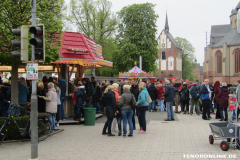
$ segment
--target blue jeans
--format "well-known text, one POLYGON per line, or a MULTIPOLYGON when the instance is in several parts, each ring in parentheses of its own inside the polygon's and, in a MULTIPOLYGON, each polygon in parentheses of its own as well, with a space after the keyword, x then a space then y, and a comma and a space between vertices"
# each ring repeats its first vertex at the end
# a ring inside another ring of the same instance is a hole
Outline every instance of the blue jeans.
POLYGON ((235 117, 235 110, 232 110, 232 121, 234 121, 235 117))
POLYGON ((105 133, 106 133, 107 128, 108 130, 107 134, 108 132, 108 134, 112 134, 111 131, 111 129, 113 118, 108 118, 105 124, 102 132, 105 133))
POLYGON ((123 135, 126 135, 127 131, 127 121, 128 121, 130 129, 130 134, 128 135, 133 135, 133 126, 132 122, 133 110, 131 109, 123 109, 125 110, 121 110, 122 117, 123 121, 123 135))
POLYGON ((61 103, 59 111, 59 115, 60 119, 64 119, 64 113, 63 104, 65 101, 66 100, 65 97, 61 97, 61 99, 60 97, 61 103))
POLYGON ((86 101, 86 106, 84 107, 89 108, 90 106, 90 101, 86 101))
POLYGON ((150 110, 154 111, 155 104, 155 100, 153 100, 149 105, 149 111, 152 111, 150 110))
POLYGON ((138 116, 140 127, 140 129, 141 127, 143 131, 146 131, 146 110, 143 110, 138 112, 138 116))
POLYGON ((173 102, 166 102, 167 114, 167 116, 168 114, 167 119, 171 120, 174 119, 173 105, 173 102))
POLYGON ((49 118, 51 125, 51 130, 55 130, 55 114, 53 113, 49 113, 50 115, 50 120, 49 118))
POLYGON ((158 107, 159 105, 159 110, 162 111, 164 110, 164 99, 157 99, 158 107))
POLYGON ((120 117, 117 119, 118 125, 118 129, 120 134, 122 132, 121 125, 122 117, 120 117))
POLYGON ((96 108, 96 112, 101 112, 101 107, 98 100, 96 99, 98 98, 94 98, 93 105, 94 108, 96 108))
POLYGON ((227 108, 220 108, 221 119, 228 120, 228 113, 227 108), (223 110, 225 113, 225 119, 223 115, 223 114, 223 110))

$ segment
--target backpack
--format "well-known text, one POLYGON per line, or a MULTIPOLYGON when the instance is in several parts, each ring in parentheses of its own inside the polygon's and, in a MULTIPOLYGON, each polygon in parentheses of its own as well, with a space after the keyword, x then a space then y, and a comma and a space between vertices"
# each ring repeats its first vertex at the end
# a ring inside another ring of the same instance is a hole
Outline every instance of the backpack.
MULTIPOLYGON (((192 96, 193 99, 199 99, 200 97, 200 90, 198 89, 197 91, 196 86, 194 86, 195 90, 195 95, 192 96)), ((199 86, 199 88, 200 88, 200 87, 199 86)))
POLYGON ((180 97, 180 100, 185 101, 186 99, 186 91, 187 89, 183 91, 180 97))

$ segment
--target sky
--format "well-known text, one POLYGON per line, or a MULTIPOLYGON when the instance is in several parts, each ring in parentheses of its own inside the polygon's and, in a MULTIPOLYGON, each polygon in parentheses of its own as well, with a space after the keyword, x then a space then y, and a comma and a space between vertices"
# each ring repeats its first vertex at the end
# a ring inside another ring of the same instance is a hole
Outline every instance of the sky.
MULTIPOLYGON (((166 0, 168 1, 160 0, 109 0, 112 4, 112 11, 116 12, 120 11, 123 7, 134 4, 147 3, 151 3, 156 4, 155 8, 155 12, 159 15, 157 22, 157 38, 161 32, 164 28, 166 16, 166 11, 168 16, 169 30, 173 37, 179 37, 186 38, 195 48, 195 55, 197 60, 200 65, 203 65, 204 59, 204 47, 206 47, 206 31, 207 33, 207 41, 209 44, 210 37, 211 25, 215 25, 230 24, 230 18, 231 10, 235 8, 239 2, 239 0, 166 0)), ((65 0, 67 4, 71 1, 69 0, 65 0)))

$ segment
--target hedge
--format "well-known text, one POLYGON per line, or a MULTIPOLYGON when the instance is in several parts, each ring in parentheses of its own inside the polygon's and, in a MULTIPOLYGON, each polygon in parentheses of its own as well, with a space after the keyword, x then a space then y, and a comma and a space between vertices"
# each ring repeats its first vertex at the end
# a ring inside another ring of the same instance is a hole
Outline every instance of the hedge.
MULTIPOLYGON (((7 135, 8 136, 4 139, 7 140, 17 140, 22 139, 22 138, 18 129, 15 123, 14 123, 11 119, 10 124, 7 135)), ((14 117, 16 121, 20 128, 25 128, 26 126, 30 116, 28 115, 29 116, 18 117, 14 117)), ((3 124, 5 119, 7 118, 4 117, 0 117, 0 128, 1 128, 3 124)), ((49 114, 47 113, 39 113, 39 115, 45 114, 49 114)), ((28 136, 26 136, 25 139, 27 138, 31 138, 28 136)), ((27 126, 28 128, 30 127, 28 126, 27 126)), ((29 124, 30 126, 30 121, 29 124)))

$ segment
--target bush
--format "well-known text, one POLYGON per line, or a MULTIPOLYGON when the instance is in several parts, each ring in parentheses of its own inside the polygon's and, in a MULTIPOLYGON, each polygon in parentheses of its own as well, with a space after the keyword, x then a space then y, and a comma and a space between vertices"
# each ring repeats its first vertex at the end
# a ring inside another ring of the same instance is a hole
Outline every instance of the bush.
MULTIPOLYGON (((21 136, 19 131, 16 125, 13 121, 10 121, 10 125, 8 130, 7 137, 6 136, 5 140, 14 140, 21 139, 21 136)), ((25 116, 23 117, 15 117, 15 119, 20 128, 25 128, 29 119, 29 116, 25 116)), ((2 126, 4 122, 5 118, 4 117, 0 117, 0 126, 2 126)))
MULTIPOLYGON (((17 140, 22 139, 22 138, 18 129, 16 125, 13 121, 10 121, 10 125, 8 130, 7 137, 6 136, 5 140, 17 140)), ((30 121, 28 126, 26 126, 30 116, 28 115, 29 116, 18 117, 14 117, 16 121, 16 123, 20 126, 18 127, 23 128, 28 127, 27 131, 29 131, 30 121)), ((5 119, 7 118, 3 117, 0 117, 0 129, 3 124, 5 119)), ((38 115, 46 114, 49 115, 48 113, 39 113, 38 115)), ((27 138, 31 138, 28 136, 24 137, 27 138)))

